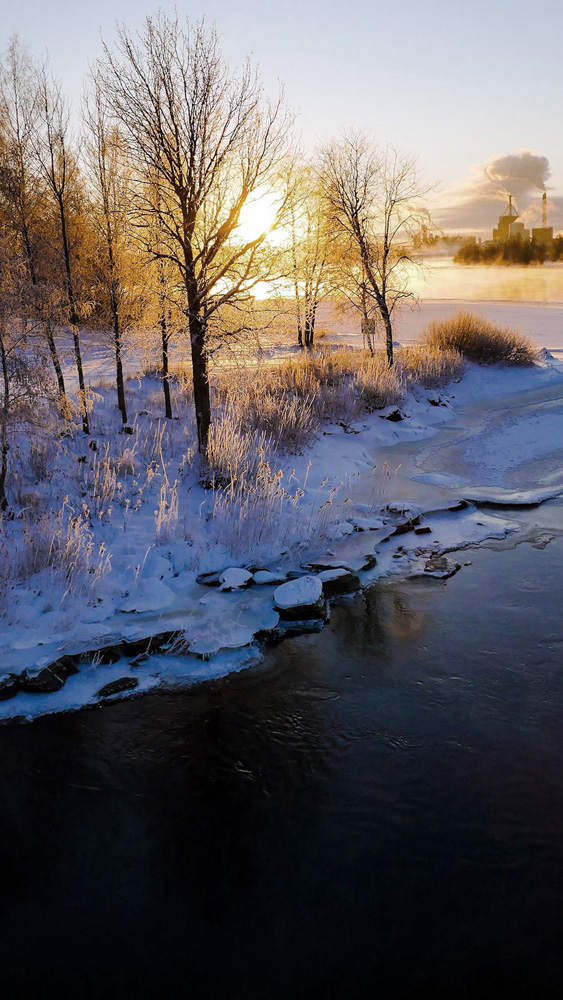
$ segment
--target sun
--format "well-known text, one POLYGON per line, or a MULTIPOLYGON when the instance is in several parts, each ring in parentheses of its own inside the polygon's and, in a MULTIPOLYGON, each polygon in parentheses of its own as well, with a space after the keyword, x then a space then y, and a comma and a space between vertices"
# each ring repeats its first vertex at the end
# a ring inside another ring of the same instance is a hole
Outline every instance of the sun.
POLYGON ((274 245, 283 242, 284 237, 280 229, 271 230, 275 223, 281 202, 281 196, 272 191, 257 191, 244 205, 241 211, 239 222, 236 228, 236 235, 240 241, 247 243, 254 240, 267 233, 266 241, 274 245))

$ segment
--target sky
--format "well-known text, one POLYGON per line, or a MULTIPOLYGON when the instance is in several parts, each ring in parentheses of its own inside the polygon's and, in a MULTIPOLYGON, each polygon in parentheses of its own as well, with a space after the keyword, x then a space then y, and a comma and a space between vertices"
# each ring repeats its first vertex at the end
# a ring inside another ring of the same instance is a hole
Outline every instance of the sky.
MULTIPOLYGON (((491 186, 489 163, 528 149, 549 162, 544 178, 547 187, 550 224, 563 229, 563 132, 558 109, 563 108, 563 65, 561 58, 563 7, 558 0, 535 3, 521 0, 403 0, 400 4, 382 0, 235 0, 190 0, 189 5, 178 1, 178 13, 194 20, 202 16, 217 25, 225 57, 234 68, 248 55, 258 62, 266 89, 274 93, 282 80, 290 106, 298 112, 297 127, 307 150, 350 127, 372 130, 382 144, 392 143, 406 154, 415 156, 428 186, 434 189, 433 219, 449 231, 472 231, 485 235, 495 224, 507 193, 501 179, 491 186)), ((147 14, 156 14, 158 7, 172 14, 176 4, 163 0, 160 5, 140 0, 0 0, 0 28, 2 49, 15 31, 35 56, 48 50, 52 66, 74 104, 78 106, 88 63, 101 53, 100 31, 110 44, 118 21, 135 30, 147 14)), ((515 197, 526 222, 531 219, 542 195, 534 183, 520 178, 515 197)))

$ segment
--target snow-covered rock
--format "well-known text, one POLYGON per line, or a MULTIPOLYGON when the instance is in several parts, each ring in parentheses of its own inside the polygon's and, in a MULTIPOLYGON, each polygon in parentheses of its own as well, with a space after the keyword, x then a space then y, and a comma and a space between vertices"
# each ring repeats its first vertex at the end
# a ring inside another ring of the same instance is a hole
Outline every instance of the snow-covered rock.
POLYGON ((259 585, 278 584, 283 583, 286 579, 285 574, 277 573, 266 570, 258 570, 253 575, 253 580, 255 584, 259 585))
POLYGON ((220 578, 220 591, 228 591, 239 590, 249 586, 253 579, 253 574, 246 570, 236 567, 231 567, 221 573, 220 578))
POLYGON ((322 617, 326 611, 322 581, 316 576, 307 575, 296 579, 292 580, 277 587, 273 594, 274 604, 282 617, 293 620, 304 620, 317 617, 322 617))
POLYGON ((135 582, 121 604, 120 610, 127 613, 157 611, 169 607, 174 601, 174 592, 159 579, 153 578, 135 582))
POLYGON ((402 515, 408 515, 411 517, 418 516, 421 512, 421 508, 409 501, 397 499, 389 502, 385 508, 391 513, 402 515))

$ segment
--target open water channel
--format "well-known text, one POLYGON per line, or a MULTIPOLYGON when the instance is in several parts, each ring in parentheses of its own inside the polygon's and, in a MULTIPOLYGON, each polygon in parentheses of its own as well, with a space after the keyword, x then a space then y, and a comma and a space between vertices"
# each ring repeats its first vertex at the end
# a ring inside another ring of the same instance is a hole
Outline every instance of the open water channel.
POLYGON ((188 692, 149 695, 98 709, 41 718, 32 724, 0 728, 0 965, 3 997, 112 998, 379 998, 548 998, 561 996, 563 903, 563 634, 562 615, 563 505, 555 501, 524 513, 530 540, 516 545, 514 537, 465 553, 466 566, 451 580, 375 584, 359 598, 341 598, 324 632, 292 638, 269 650, 261 667, 188 692))

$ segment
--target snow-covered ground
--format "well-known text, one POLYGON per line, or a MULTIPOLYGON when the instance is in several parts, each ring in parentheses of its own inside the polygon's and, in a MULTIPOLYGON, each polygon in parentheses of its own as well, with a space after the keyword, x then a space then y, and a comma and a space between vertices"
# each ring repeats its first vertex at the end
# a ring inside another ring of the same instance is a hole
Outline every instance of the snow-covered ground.
MULTIPOLYGON (((441 321, 461 310, 469 310, 493 321, 519 330, 531 338, 540 348, 544 347, 553 352, 563 352, 563 302, 516 302, 457 299, 431 300, 425 299, 413 304, 405 303, 397 315, 395 321, 395 335, 398 340, 407 343, 418 340, 427 326, 435 320, 441 321)), ((319 327, 326 330, 329 342, 337 343, 342 341, 361 347, 362 341, 358 319, 355 313, 338 314, 326 306, 321 306, 318 319, 319 327)))
MULTIPOLYGON (((66 655, 73 657, 71 674, 57 692, 39 694, 19 689, 15 696, 0 702, 0 719, 23 718, 100 703, 99 691, 113 682, 122 682, 105 697, 120 697, 119 687, 137 693, 161 685, 184 685, 243 668, 261 659, 256 636, 309 626, 289 621, 278 587, 290 575, 301 574, 321 580, 296 586, 298 592, 334 594, 337 575, 326 570, 343 566, 365 585, 379 577, 400 574, 444 577, 460 568, 446 553, 521 530, 517 512, 479 506, 486 501, 510 506, 534 502, 563 494, 563 362, 547 358, 531 369, 469 367, 464 378, 439 392, 425 390, 406 398, 400 422, 385 420, 386 411, 368 415, 354 426, 328 426, 305 454, 285 459, 282 468, 287 493, 272 524, 263 525, 255 509, 249 524, 227 523, 222 542, 215 539, 218 511, 178 452, 175 468, 159 469, 158 453, 153 458, 154 474, 133 512, 116 498, 90 528, 96 552, 102 542, 109 559, 92 576, 84 595, 66 592, 47 569, 10 593, 6 615, 0 629, 0 686, 26 669, 29 688, 46 667, 66 655), (143 656, 149 636, 160 634, 159 649, 143 656), (157 544, 152 544, 159 513, 164 516, 157 544), (199 583, 202 572, 218 575, 199 583), (229 545, 229 530, 239 546, 229 545)), ((322 595, 312 623, 317 628, 324 615, 322 595)))

